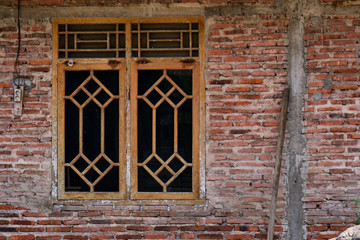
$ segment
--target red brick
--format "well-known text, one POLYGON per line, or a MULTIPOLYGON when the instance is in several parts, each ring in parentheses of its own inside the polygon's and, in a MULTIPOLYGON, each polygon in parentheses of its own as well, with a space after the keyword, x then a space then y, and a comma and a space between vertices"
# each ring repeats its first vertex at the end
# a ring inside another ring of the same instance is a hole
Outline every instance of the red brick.
POLYGON ((144 239, 167 239, 167 235, 161 235, 157 234, 159 235, 144 235, 144 239))
POLYGON ((198 239, 223 239, 223 235, 221 234, 201 234, 203 235, 198 235, 198 239))
POLYGON ((129 234, 126 234, 122 235, 116 235, 116 239, 142 239, 142 236, 140 235, 133 235, 129 234))
POLYGON ((72 230, 74 232, 97 232, 98 230, 98 228, 96 227, 80 227, 76 226, 78 227, 73 227, 72 230))
POLYGON ((251 88, 249 87, 228 87, 226 90, 226 92, 250 92, 251 90, 251 88))
MULTIPOLYGON (((71 231, 71 227, 47 227, 46 230, 48 232, 69 232, 71 231)), ((77 231, 73 230, 75 231, 73 232, 79 232, 77 231)))
POLYGON ((100 235, 96 236, 91 236, 90 239, 93 240, 98 240, 109 239, 113 239, 113 235, 100 235))
POLYGON ((10 236, 9 239, 10 240, 31 240, 35 239, 34 235, 12 235, 14 236, 10 236))
POLYGON ((14 206, 12 205, 0 205, 0 210, 13 210, 14 208, 14 206))
POLYGON ((227 57, 223 60, 226 62, 246 62, 248 59, 248 57, 227 57))
POLYGON ((253 236, 249 234, 237 234, 235 235, 229 235, 228 234, 227 239, 253 239, 253 236))
POLYGON ((13 220, 12 219, 11 224, 16 225, 35 225, 35 222, 34 221, 24 220, 13 220))
POLYGON ((193 234, 181 234, 180 237, 182 239, 195 239, 195 235, 193 234))

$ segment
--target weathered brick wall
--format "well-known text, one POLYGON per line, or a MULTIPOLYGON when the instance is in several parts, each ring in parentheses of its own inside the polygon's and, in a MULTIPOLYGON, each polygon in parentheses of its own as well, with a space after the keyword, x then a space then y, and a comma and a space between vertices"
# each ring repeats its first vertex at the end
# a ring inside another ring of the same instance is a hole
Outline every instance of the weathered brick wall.
MULTIPOLYGON (((287 41, 286 36, 288 21, 285 17, 275 17, 264 15, 242 17, 214 17, 208 21, 212 23, 209 27, 208 48, 207 94, 208 116, 207 187, 208 191, 207 196, 211 202, 224 209, 239 209, 235 216, 238 223, 257 223, 265 232, 265 223, 267 218, 272 186, 272 178, 277 141, 280 115, 280 105, 282 94, 286 81, 286 67, 287 41)), ((283 215, 283 211, 280 210, 279 215, 283 215)))
MULTIPOLYGON (((179 205, 165 202, 159 205, 119 204, 106 201, 74 202, 64 204, 51 197, 53 183, 52 160, 51 107, 52 61, 51 44, 51 19, 22 19, 21 73, 30 77, 34 88, 24 100, 24 113, 20 119, 13 116, 13 89, 10 84, 13 76, 17 37, 16 19, 3 17, 0 22, 0 240, 39 239, 266 239, 273 171, 278 133, 282 92, 287 81, 288 31, 290 15, 250 14, 235 17, 220 13, 219 16, 208 16, 206 20, 207 36, 207 49, 205 78, 206 84, 206 202, 205 206, 179 205)), ((343 14, 311 18, 306 23, 305 43, 308 92, 304 97, 305 102, 303 113, 308 152, 308 172, 304 199, 308 239, 327 239, 336 235, 354 222, 356 210, 353 198, 358 198, 359 180, 359 117, 359 59, 360 16, 343 14)), ((287 193, 286 170, 285 166, 279 197, 277 234, 282 239, 286 239, 287 225, 287 193)), ((34 6, 53 5, 75 6, 91 4, 110 5, 117 1, 38 1, 20 1, 34 6)), ((274 1, 236 0, 238 4, 270 6, 274 1)), ((16 1, 0 1, 1 5, 16 6, 16 1)), ((222 3, 222 1, 208 1, 206 3, 222 3)), ((324 0, 320 3, 335 2, 324 0)))
POLYGON ((309 168, 306 191, 306 205, 309 228, 309 235, 311 239, 325 239, 336 236, 338 232, 343 230, 357 218, 355 204, 352 199, 359 199, 359 179, 360 163, 359 159, 360 147, 360 121, 359 106, 360 100, 359 89, 360 83, 359 76, 359 52, 360 22, 359 16, 349 15, 333 16, 327 16, 321 19, 312 19, 306 23, 306 52, 308 79, 308 99, 305 110, 306 128, 306 135, 308 140, 309 160, 309 168))
POLYGON ((22 20, 20 59, 20 74, 31 78, 33 88, 29 94, 24 97, 23 114, 20 118, 13 115, 13 89, 11 85, 14 69, 14 64, 17 52, 17 28, 15 19, 1 19, 0 24, 1 47, 0 58, 0 115, 0 189, 1 201, 12 203, 24 202, 32 203, 40 201, 49 204, 51 184, 51 111, 51 68, 52 57, 51 50, 51 25, 49 20, 22 20))
MULTIPOLYGON (((16 24, 14 19, 4 19, 1 30, 4 53, 1 59, 2 108, 1 169, 1 185, 0 225, 1 239, 77 239, 175 239, 266 239, 267 217, 270 199, 272 171, 278 127, 281 93, 286 81, 286 31, 288 20, 283 17, 257 16, 232 18, 220 17, 208 19, 209 32, 208 41, 208 64, 206 72, 208 115, 208 150, 206 162, 208 171, 207 178, 207 206, 165 205, 158 206, 120 205, 97 202, 71 205, 51 204, 51 104, 51 25, 48 20, 22 20, 21 72, 31 76, 33 83, 33 90, 24 100, 24 115, 20 118, 13 117, 12 88, 10 84, 16 52, 16 24)), ((279 214, 283 215, 283 202, 279 214)), ((276 231, 282 231, 282 227, 277 227, 276 231)))

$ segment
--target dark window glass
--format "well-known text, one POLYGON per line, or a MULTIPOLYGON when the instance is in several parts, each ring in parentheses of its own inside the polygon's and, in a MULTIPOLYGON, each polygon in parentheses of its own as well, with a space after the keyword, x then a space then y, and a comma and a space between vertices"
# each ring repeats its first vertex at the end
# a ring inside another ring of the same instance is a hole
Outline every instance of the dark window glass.
POLYGON ((192 167, 186 165, 192 162, 192 102, 191 98, 192 90, 192 70, 167 70, 168 77, 164 78, 159 82, 164 72, 163 70, 139 70, 138 75, 138 94, 146 98, 149 102, 143 100, 138 98, 138 163, 145 163, 145 166, 138 166, 138 192, 192 192, 192 167), (155 89, 157 88, 165 95, 169 92, 168 96, 163 96, 155 89), (175 141, 175 132, 177 132, 177 141, 175 141), (155 114, 155 124, 152 123, 155 114), (165 185, 165 190, 162 186, 159 182, 165 185), (154 147, 155 153, 151 152, 154 147), (176 120, 173 116, 177 116, 176 120), (178 125, 178 129, 174 128, 178 125), (174 149, 178 149, 177 153, 174 149))
POLYGON ((65 165, 65 191, 71 191, 88 192, 92 189, 96 192, 115 192, 119 191, 119 168, 117 165, 119 162, 119 108, 119 71, 94 71, 95 77, 90 77, 90 71, 67 71, 65 74, 65 94, 72 97, 65 100, 65 165), (80 134, 82 134, 82 149, 80 143, 80 134), (77 93, 72 96, 75 91, 77 93), (92 162, 95 166, 91 166, 92 162))

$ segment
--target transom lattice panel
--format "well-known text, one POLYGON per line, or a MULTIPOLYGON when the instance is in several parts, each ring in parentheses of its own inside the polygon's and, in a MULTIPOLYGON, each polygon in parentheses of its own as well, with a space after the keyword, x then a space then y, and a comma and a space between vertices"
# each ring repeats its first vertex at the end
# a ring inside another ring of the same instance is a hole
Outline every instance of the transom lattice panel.
POLYGON ((134 64, 142 69, 136 69, 136 84, 133 85, 131 91, 133 101, 132 104, 132 109, 136 108, 137 115, 134 124, 136 127, 136 132, 131 136, 137 139, 136 144, 137 148, 134 152, 136 161, 136 172, 137 180, 136 187, 138 194, 134 194, 135 199, 138 196, 152 198, 155 196, 158 198, 166 198, 175 194, 178 199, 191 197, 197 191, 198 185, 197 173, 198 171, 198 149, 197 145, 198 129, 198 84, 195 77, 197 69, 195 68, 196 64, 189 64, 186 67, 181 64, 154 64, 138 65, 134 64), (164 65, 169 67, 164 68, 164 65))
POLYGON ((132 57, 199 57, 199 23, 187 23, 139 23, 131 25, 132 41, 131 50, 132 48, 132 57))
POLYGON ((59 43, 58 50, 58 56, 60 59, 75 58, 114 58, 125 57, 125 24, 60 24, 58 32, 59 43))

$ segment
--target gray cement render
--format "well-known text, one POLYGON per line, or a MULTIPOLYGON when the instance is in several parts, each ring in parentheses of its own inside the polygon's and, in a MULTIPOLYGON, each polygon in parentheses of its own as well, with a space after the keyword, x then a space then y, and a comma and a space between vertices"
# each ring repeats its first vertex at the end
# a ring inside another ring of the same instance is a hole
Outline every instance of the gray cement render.
POLYGON ((288 77, 287 81, 290 88, 289 108, 287 128, 288 134, 288 145, 285 147, 286 153, 285 165, 287 166, 288 197, 287 202, 287 215, 288 229, 286 239, 297 240, 306 239, 306 227, 303 198, 305 190, 304 188, 306 172, 303 172, 303 167, 306 151, 306 140, 303 134, 303 119, 304 95, 306 92, 306 82, 307 82, 305 70, 304 47, 304 20, 301 16, 300 18, 291 18, 288 33, 289 46, 288 61, 288 77))

